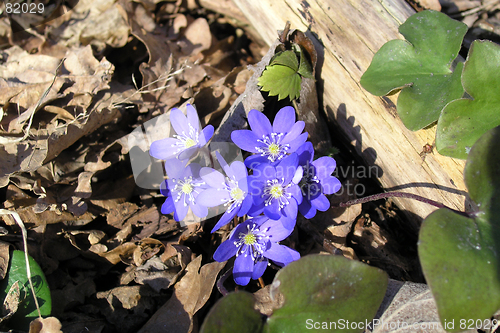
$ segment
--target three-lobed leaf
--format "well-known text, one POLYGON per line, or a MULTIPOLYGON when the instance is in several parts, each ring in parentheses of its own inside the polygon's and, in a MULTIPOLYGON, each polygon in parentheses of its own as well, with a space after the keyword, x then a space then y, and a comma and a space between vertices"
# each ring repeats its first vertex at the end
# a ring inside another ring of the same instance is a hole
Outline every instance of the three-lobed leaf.
POLYGON ((258 85, 261 86, 261 90, 269 92, 269 96, 278 96, 278 100, 284 99, 288 97, 292 100, 300 98, 300 93, 302 77, 313 78, 313 74, 312 65, 306 57, 306 53, 301 46, 297 46, 297 53, 292 50, 288 50, 277 53, 271 60, 269 64, 264 71, 258 81, 258 85))
POLYGON ((277 287, 284 297, 284 303, 282 307, 274 311, 265 324, 264 332, 302 332, 320 330, 351 332, 361 332, 365 328, 358 325, 350 327, 348 323, 371 322, 385 294, 388 281, 386 273, 381 270, 353 260, 349 260, 341 256, 315 255, 309 255, 289 264, 278 272, 273 283, 273 287, 277 287))
POLYGON ((481 137, 471 149, 464 173, 466 183, 471 199, 476 202, 480 210, 474 217, 468 217, 447 209, 439 209, 428 216, 422 224, 419 239, 419 255, 424 274, 434 296, 442 325, 455 321, 453 332, 464 330, 458 323, 464 320, 468 323, 490 318, 500 307, 500 154, 500 127, 496 127, 481 137))
POLYGON ((464 98, 453 101, 444 108, 438 121, 436 136, 436 147, 440 154, 457 158, 466 159, 470 149, 477 140, 488 130, 500 125, 500 95, 499 91, 500 83, 499 69, 500 65, 500 46, 492 42, 475 40, 472 44, 462 75, 462 83, 466 91, 473 99, 464 98))
POLYGON ((400 26, 399 31, 407 40, 393 40, 383 45, 381 49, 376 53, 369 67, 361 78, 361 84, 366 90, 375 95, 382 96, 398 89, 402 89, 398 99, 397 106, 398 113, 405 126, 411 130, 417 130, 425 127, 437 120, 443 107, 451 101, 462 97, 463 89, 460 81, 461 63, 453 71, 453 65, 461 46, 462 40, 467 30, 467 25, 450 18, 446 15, 435 11, 423 11, 412 16, 400 26))

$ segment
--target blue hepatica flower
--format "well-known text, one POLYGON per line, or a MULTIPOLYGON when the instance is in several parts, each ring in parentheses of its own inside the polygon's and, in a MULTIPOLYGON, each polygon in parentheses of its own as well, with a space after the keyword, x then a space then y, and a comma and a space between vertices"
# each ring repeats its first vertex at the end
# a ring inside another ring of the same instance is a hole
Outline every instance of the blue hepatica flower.
POLYGON ((299 184, 303 198, 298 208, 302 215, 308 219, 315 216, 317 210, 324 211, 330 209, 330 203, 324 194, 332 194, 337 192, 341 187, 340 181, 335 177, 331 175, 336 167, 336 162, 333 158, 326 156, 321 157, 313 161, 314 153, 313 143, 307 142, 296 151, 299 157, 299 164, 303 169, 303 175, 299 184))
POLYGON ((298 206, 302 201, 302 195, 298 184, 302 177, 302 167, 298 167, 298 156, 295 152, 283 159, 280 163, 275 166, 268 163, 259 164, 253 171, 253 175, 249 177, 249 184, 254 203, 248 215, 254 216, 263 212, 268 218, 276 220, 281 219, 287 229, 293 229, 295 225, 298 210, 298 206))
POLYGON ((293 153, 297 149, 307 140, 308 133, 302 133, 305 125, 304 121, 299 121, 295 122, 295 111, 293 107, 287 106, 279 110, 272 125, 267 117, 257 110, 251 110, 248 114, 248 120, 251 130, 237 130, 232 132, 231 137, 232 141, 240 148, 246 151, 256 153, 245 160, 245 166, 253 168, 258 164, 266 162, 276 164, 289 154, 293 153))
POLYGON ((165 168, 169 178, 161 183, 160 189, 162 194, 167 197, 160 211, 164 214, 174 213, 174 220, 179 221, 184 219, 190 207, 195 215, 201 218, 208 214, 208 208, 199 204, 196 199, 200 192, 207 188, 206 184, 199 176, 200 164, 192 163, 186 166, 184 162, 176 159, 165 161, 165 168))
POLYGON ((217 158, 226 176, 213 168, 205 167, 200 170, 201 177, 210 188, 201 193, 197 198, 197 202, 207 207, 214 207, 223 204, 228 207, 226 211, 211 231, 214 232, 229 222, 235 215, 244 216, 248 211, 253 203, 252 198, 248 192, 248 185, 247 181, 248 173, 244 163, 239 161, 234 161, 229 166, 220 154, 216 152, 217 158))
POLYGON ((247 285, 251 279, 257 279, 262 276, 268 264, 269 259, 282 266, 300 258, 300 254, 296 251, 286 246, 277 243, 290 235, 293 230, 284 228, 281 221, 271 220, 264 216, 260 216, 245 221, 237 226, 230 235, 229 239, 222 243, 215 252, 213 256, 214 260, 223 262, 236 255, 233 271, 233 276, 236 283, 240 285, 247 285))
POLYGON ((174 108, 170 110, 170 121, 176 133, 171 137, 166 138, 159 140, 153 142, 150 147, 150 155, 161 160, 166 160, 176 158, 183 160, 190 158, 196 151, 207 143, 213 135, 214 129, 212 125, 207 125, 201 132, 198 115, 193 105, 187 104, 187 118, 180 109, 174 108))

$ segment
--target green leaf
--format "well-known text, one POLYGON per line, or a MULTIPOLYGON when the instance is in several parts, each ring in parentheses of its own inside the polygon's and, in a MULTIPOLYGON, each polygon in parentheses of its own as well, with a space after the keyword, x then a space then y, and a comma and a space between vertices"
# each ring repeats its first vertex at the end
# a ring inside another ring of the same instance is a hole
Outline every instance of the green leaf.
POLYGON ((277 65, 281 65, 286 66, 290 68, 295 71, 298 71, 299 67, 299 62, 297 58, 297 56, 294 51, 290 50, 279 52, 271 59, 269 66, 277 65))
MULTIPOLYGON (((29 328, 29 323, 38 317, 38 313, 28 281, 26 267, 26 263, 23 251, 16 250, 12 252, 9 268, 7 274, 0 284, 1 299, 4 300, 8 292, 13 284, 18 281, 21 288, 20 304, 17 311, 9 320, 9 327, 27 331, 29 328)), ((29 256, 29 261, 31 273, 31 279, 33 283, 35 292, 42 316, 49 316, 51 312, 51 299, 50 290, 42 270, 33 258, 29 256)))
POLYGON ((362 332, 365 327, 359 327, 358 323, 372 320, 385 294, 388 281, 386 273, 381 270, 353 260, 349 260, 341 256, 317 255, 309 255, 289 264, 278 272, 272 284, 284 295, 284 306, 274 311, 265 324, 265 332, 289 332, 324 331, 324 325, 328 325, 328 331, 357 332, 362 332), (356 323, 356 327, 346 325, 349 323, 356 323), (338 326, 333 330, 332 322, 338 326))
POLYGON ((300 94, 301 84, 302 79, 301 78, 297 71, 287 66, 279 65, 275 65, 271 66, 267 66, 258 81, 258 85, 262 87, 261 90, 268 91, 270 96, 274 96, 278 95, 278 100, 284 99, 288 96, 291 100, 299 98, 300 94))
POLYGON ((361 84, 366 90, 375 95, 382 96, 398 89, 402 89, 398 99, 397 108, 399 115, 405 126, 411 130, 417 130, 427 126, 437 120, 443 107, 452 100, 462 97, 463 91, 460 81, 461 64, 456 66, 455 75, 452 67, 460 49, 462 40, 467 30, 467 25, 450 18, 446 15, 435 11, 423 11, 408 18, 406 22, 400 26, 399 31, 407 40, 393 40, 383 45, 381 49, 376 53, 369 67, 361 78, 361 84))
POLYGON ((462 82, 465 90, 473 99, 460 99, 452 102, 444 108, 438 122, 436 136, 436 148, 441 154, 466 160, 470 148, 482 134, 500 124, 500 95, 499 91, 500 83, 499 69, 500 65, 500 46, 490 41, 480 41, 476 40, 472 44, 462 75, 462 82))
POLYGON ((219 300, 210 310, 202 325, 200 333, 232 333, 236 332, 241 333, 258 333, 262 331, 262 327, 263 325, 260 313, 253 308, 254 302, 252 294, 245 292, 238 292, 234 293, 231 293, 219 300))
POLYGON ((469 190, 470 196, 481 209, 474 217, 470 218, 447 209, 440 209, 427 216, 422 225, 419 238, 419 255, 424 274, 434 296, 443 327, 454 320, 454 329, 448 329, 454 332, 462 331, 464 327, 460 325, 461 320, 469 323, 476 320, 484 320, 490 318, 500 307, 500 163, 500 126, 484 134, 472 148, 464 171, 466 184, 469 190))
POLYGON ((300 63, 299 66, 298 73, 303 77, 310 78, 314 78, 313 73, 313 69, 311 63, 308 59, 306 55, 307 52, 299 45, 297 45, 299 50, 300 63))

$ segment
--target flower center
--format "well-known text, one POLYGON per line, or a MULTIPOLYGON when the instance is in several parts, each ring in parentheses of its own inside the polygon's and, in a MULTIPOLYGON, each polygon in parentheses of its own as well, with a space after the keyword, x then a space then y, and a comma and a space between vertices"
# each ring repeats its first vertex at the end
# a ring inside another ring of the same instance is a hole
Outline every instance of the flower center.
POLYGON ((270 191, 271 196, 276 199, 280 198, 283 194, 283 189, 281 185, 277 184, 273 185, 272 184, 270 191))
POLYGON ((264 188, 264 192, 262 197, 268 196, 265 200, 265 205, 268 206, 272 204, 273 200, 278 200, 279 208, 281 209, 288 204, 291 197, 291 193, 286 192, 287 188, 291 186, 291 184, 284 185, 284 178, 280 178, 282 179, 277 179, 267 180, 264 188))
POLYGON ((177 195, 175 199, 175 203, 182 199, 185 207, 189 204, 193 204, 195 200, 195 194, 199 193, 196 188, 201 186, 205 184, 205 182, 198 180, 193 180, 192 176, 188 176, 181 179, 171 179, 176 184, 173 190, 177 192, 177 195))
POLYGON ((184 142, 184 144, 185 148, 189 148, 195 145, 196 145, 196 143, 193 139, 189 138, 187 138, 184 142))
POLYGON ((236 256, 242 254, 246 256, 250 255, 254 261, 261 256, 266 250, 266 243, 269 237, 266 233, 269 229, 261 230, 259 229, 258 225, 254 223, 251 223, 246 226, 247 228, 246 232, 240 232, 238 235, 238 239, 233 243, 238 249, 236 256))
POLYGON ((272 133, 268 136, 263 135, 262 139, 256 140, 264 145, 256 148, 256 149, 262 156, 266 156, 271 162, 275 162, 276 160, 280 160, 286 156, 287 152, 290 147, 289 144, 283 144, 281 143, 284 133, 272 133))
POLYGON ((245 245, 251 245, 255 244, 257 239, 255 235, 252 233, 248 233, 243 237, 243 241, 245 245))
POLYGON ((177 139, 177 143, 176 141, 172 146, 173 147, 177 147, 177 151, 174 153, 178 153, 189 148, 194 146, 198 144, 199 134, 194 127, 190 124, 189 125, 189 133, 186 134, 184 131, 180 134, 176 134, 172 136, 177 139))
POLYGON ((233 200, 238 201, 242 200, 244 195, 243 189, 242 191, 239 187, 235 187, 237 188, 233 188, 230 192, 230 195, 233 200))

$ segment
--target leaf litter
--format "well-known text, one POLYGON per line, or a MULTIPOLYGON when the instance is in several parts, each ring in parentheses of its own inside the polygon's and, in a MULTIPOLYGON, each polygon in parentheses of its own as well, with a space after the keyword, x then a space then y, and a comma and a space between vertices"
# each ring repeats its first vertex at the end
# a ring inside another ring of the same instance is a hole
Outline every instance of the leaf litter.
MULTIPOLYGON (((129 141, 134 130, 143 128, 147 122, 187 103, 197 105, 202 125, 211 124, 217 129, 213 141, 226 141, 231 130, 245 126, 247 111, 253 108, 265 112, 264 98, 256 82, 281 43, 278 39, 269 50, 234 5, 229 1, 154 1, 102 1, 80 0, 72 10, 59 4, 60 17, 22 32, 13 32, 7 17, 1 18, 0 38, 8 42, 1 54, 0 69, 0 185, 4 208, 17 213, 28 229, 27 248, 45 272, 52 293, 53 317, 33 321, 29 332, 156 332, 168 324, 169 332, 196 332, 208 310, 221 295, 214 290, 220 273, 229 270, 230 264, 213 262, 212 254, 231 229, 223 228, 213 235, 208 234, 215 220, 182 226, 169 215, 162 215, 159 208, 163 200, 157 188, 140 188, 131 170, 129 141)), ((365 261, 371 242, 357 255, 352 246, 353 231, 360 215, 367 214, 358 207, 333 210, 310 221, 299 222, 300 230, 285 241, 304 255, 310 253, 331 253, 365 261)), ((332 146, 329 130, 320 115, 314 78, 303 78, 301 85, 301 97, 297 105, 299 118, 304 121, 316 150, 325 152, 332 146)), ((16 221, 8 215, 2 215, 5 246, 0 254, 0 273, 7 270, 9 247, 23 248, 16 221)), ((293 30, 281 37, 297 43, 316 64, 317 55, 311 42, 303 33, 293 30)), ((258 300, 257 308, 268 315, 279 305, 269 300, 269 286, 262 289, 255 285, 250 288, 258 300)), ((15 309, 15 289, 9 303, 9 309, 15 309)), ((235 285, 229 279, 221 288, 234 289, 235 285)), ((396 271, 397 278, 413 278, 396 271)), ((272 281, 272 276, 263 276, 266 282, 272 281)), ((346 201, 345 197, 331 199, 346 201)))

